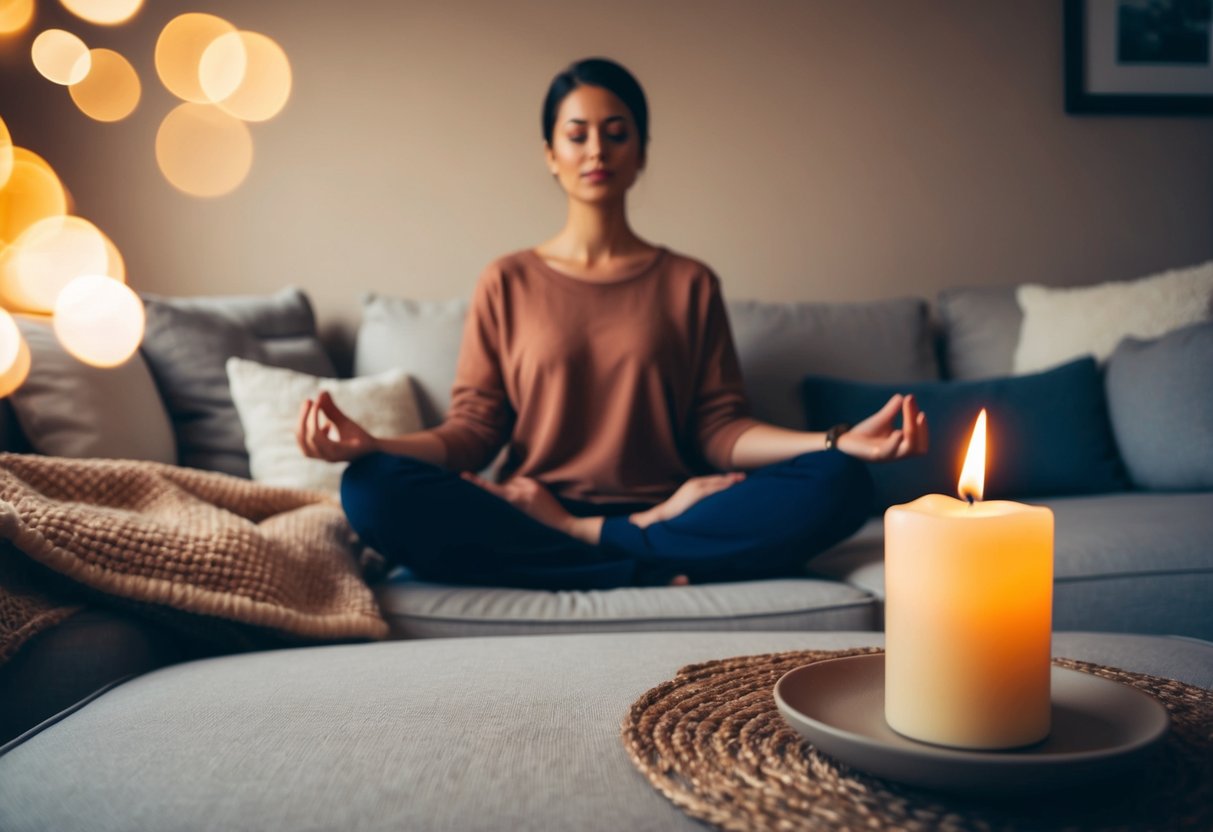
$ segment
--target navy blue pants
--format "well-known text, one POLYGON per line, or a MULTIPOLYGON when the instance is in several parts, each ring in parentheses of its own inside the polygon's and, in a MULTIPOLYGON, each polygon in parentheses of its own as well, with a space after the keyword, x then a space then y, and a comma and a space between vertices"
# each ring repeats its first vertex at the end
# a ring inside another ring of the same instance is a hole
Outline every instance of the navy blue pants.
POLYGON ((692 583, 754 579, 796 574, 808 558, 853 534, 869 516, 873 500, 871 478, 863 464, 834 450, 806 454, 749 472, 745 479, 696 503, 680 516, 640 529, 626 518, 648 504, 607 506, 561 501, 576 516, 606 516, 599 545, 589 545, 536 521, 498 497, 444 469, 412 458, 375 452, 353 462, 342 477, 341 498, 349 521, 362 540, 394 563, 408 567, 418 578, 440 582, 549 589, 585 589, 668 583, 674 575, 686 574, 692 583))

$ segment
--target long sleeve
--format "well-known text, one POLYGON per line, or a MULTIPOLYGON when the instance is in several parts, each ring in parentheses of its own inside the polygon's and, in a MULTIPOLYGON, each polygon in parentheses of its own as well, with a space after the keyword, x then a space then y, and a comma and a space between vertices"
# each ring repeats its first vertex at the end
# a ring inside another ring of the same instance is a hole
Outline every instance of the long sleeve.
POLYGON ((443 424, 431 430, 446 446, 448 468, 455 470, 480 470, 487 466, 509 438, 515 418, 503 381, 501 358, 501 290, 500 273, 491 267, 481 277, 476 286, 464 329, 449 410, 443 424))
POLYGON ((729 470, 733 447, 740 435, 758 422, 749 416, 749 408, 718 279, 712 275, 703 298, 698 305, 700 331, 696 362, 696 379, 695 396, 692 408, 692 428, 701 454, 708 463, 720 470, 729 470))

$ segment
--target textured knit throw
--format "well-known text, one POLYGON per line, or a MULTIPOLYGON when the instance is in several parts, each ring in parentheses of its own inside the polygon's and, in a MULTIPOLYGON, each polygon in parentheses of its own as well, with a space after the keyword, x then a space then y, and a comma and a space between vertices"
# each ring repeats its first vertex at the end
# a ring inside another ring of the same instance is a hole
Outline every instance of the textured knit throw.
POLYGON ((63 581, 48 581, 46 571, 23 561, 24 557, 89 589, 132 602, 260 627, 301 638, 330 640, 385 637, 388 629, 358 567, 356 543, 339 505, 324 493, 267 486, 226 475, 151 462, 123 460, 82 460, 0 453, 0 536, 13 544, 0 552, 0 662, 6 660, 31 636, 71 614, 75 608, 64 602, 63 581))

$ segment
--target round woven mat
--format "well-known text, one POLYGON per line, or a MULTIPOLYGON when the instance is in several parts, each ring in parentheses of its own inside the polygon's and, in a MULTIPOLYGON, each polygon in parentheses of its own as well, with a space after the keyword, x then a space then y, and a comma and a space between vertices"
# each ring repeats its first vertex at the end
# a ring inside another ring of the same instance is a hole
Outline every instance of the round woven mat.
POLYGON ((1213 692, 1174 681, 1067 659, 1055 659, 1055 664, 1131 685, 1149 693, 1165 705, 1172 719, 1168 738, 1148 763, 1128 775, 1080 788, 1022 798, 971 798, 921 790, 873 777, 834 761, 801 739, 777 711, 772 692, 777 679, 792 669, 821 660, 882 651, 868 648, 839 651, 803 651, 732 658, 683 667, 674 679, 648 691, 629 709, 621 735, 631 758, 649 781, 687 814, 723 829, 904 830, 1213 830, 1213 692))

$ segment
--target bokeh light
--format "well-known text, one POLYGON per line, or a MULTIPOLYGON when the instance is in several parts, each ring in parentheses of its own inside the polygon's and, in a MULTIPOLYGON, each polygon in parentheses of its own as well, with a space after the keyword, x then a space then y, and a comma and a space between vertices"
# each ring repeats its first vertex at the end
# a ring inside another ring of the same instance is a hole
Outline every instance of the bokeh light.
POLYGON ((92 49, 89 53, 92 63, 92 69, 82 81, 68 87, 72 98, 84 114, 98 121, 109 122, 121 120, 133 112, 141 97, 141 85, 137 74, 129 62, 119 53, 106 49, 92 49))
POLYGON ((78 36, 61 29, 50 29, 42 32, 34 40, 31 47, 31 55, 34 66, 45 78, 57 84, 68 85, 79 83, 87 76, 91 68, 91 57, 87 46, 78 36))
POLYGON ((97 275, 77 277, 62 290, 55 305, 53 323, 55 334, 65 350, 83 362, 98 367, 113 367, 123 363, 134 353, 142 339, 145 325, 145 311, 141 300, 129 287, 110 278, 97 275))
POLYGON ((2 118, 0 118, 0 190, 6 185, 12 172, 14 160, 14 150, 11 135, 2 118))
POLYGON ((124 266, 115 246, 96 226, 81 217, 68 216, 43 219, 26 229, 0 256, 0 302, 8 309, 47 314, 54 310, 58 295, 70 282, 83 275, 105 275, 120 282, 125 280, 124 266))
POLYGON ((0 308, 0 397, 5 397, 21 386, 29 375, 31 364, 31 354, 27 344, 11 315, 0 308))
POLYGON ((199 82, 199 65, 203 54, 209 45, 222 35, 236 32, 235 26, 223 19, 214 15, 201 13, 187 13, 174 18, 161 31, 155 47, 155 64, 157 73, 165 87, 176 96, 186 101, 196 103, 212 103, 199 82))
POLYGON ((143 4, 143 0, 61 0, 62 5, 77 16, 91 23, 103 25, 115 25, 123 23, 133 17, 143 4))
POLYGON ((0 192, 0 246, 14 241, 25 229, 44 218, 64 215, 67 210, 67 200, 65 192, 57 176, 45 163, 39 164, 19 154, 20 148, 14 148, 14 159, 11 176, 0 192))
POLYGON ((160 126, 156 139, 156 158, 162 172, 171 184, 187 194, 202 197, 213 197, 229 193, 242 183, 251 169, 253 154, 252 139, 247 126, 241 121, 210 105, 187 103, 180 105, 168 114, 160 126))
POLYGON ((292 85, 292 75, 289 61, 284 51, 274 40, 260 33, 241 31, 220 36, 206 48, 199 65, 199 76, 202 88, 212 100, 226 112, 245 121, 265 121, 279 113, 288 101, 292 85))
POLYGON ((14 35, 25 29, 33 19, 35 8, 34 0, 0 0, 0 36, 14 35))

